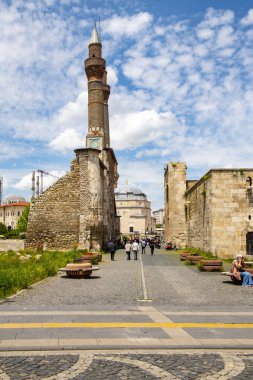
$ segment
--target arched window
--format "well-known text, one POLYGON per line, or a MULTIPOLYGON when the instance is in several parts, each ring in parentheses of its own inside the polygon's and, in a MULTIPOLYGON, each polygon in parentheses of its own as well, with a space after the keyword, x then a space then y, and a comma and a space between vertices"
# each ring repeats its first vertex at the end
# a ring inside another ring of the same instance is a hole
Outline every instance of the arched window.
POLYGON ((248 176, 246 180, 247 186, 251 187, 252 185, 252 179, 249 175, 249 178, 248 176))

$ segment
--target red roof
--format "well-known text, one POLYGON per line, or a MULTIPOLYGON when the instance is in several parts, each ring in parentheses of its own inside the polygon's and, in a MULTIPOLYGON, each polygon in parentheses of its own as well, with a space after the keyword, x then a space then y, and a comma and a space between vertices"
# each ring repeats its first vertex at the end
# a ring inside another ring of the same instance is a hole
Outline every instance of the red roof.
POLYGON ((19 202, 17 203, 12 203, 8 204, 0 205, 1 208, 15 206, 13 207, 21 206, 25 206, 29 205, 29 202, 19 202))

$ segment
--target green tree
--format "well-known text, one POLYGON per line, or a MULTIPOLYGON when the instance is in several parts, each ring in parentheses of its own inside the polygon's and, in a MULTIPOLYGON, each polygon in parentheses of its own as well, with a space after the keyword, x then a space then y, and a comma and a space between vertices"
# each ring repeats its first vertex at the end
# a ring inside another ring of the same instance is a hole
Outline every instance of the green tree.
POLYGON ((18 222, 17 229, 21 232, 26 232, 27 228, 29 214, 30 208, 30 204, 26 206, 18 222))
POLYGON ((1 221, 0 223, 0 235, 5 235, 7 232, 7 228, 1 221))

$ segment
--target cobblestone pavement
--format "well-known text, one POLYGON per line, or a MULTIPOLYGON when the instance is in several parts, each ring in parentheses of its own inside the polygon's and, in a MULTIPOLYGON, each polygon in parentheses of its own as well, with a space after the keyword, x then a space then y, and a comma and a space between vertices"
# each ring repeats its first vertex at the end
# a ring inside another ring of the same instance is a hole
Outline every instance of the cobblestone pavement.
POLYGON ((127 352, 98 352, 69 352, 65 353, 53 352, 47 352, 0 354, 0 380, 33 380, 37 379, 52 380, 62 380, 66 379, 79 380, 87 379, 90 380, 117 380, 140 379, 193 380, 200 379, 213 380, 217 379, 228 380, 248 380, 253 378, 253 351, 249 352, 241 352, 227 351, 229 352, 181 351, 127 352))

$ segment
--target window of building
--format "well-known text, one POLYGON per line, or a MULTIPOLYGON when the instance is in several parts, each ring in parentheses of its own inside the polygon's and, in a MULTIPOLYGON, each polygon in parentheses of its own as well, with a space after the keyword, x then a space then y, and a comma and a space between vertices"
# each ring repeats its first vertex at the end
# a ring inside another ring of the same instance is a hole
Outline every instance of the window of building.
POLYGON ((19 212, 18 210, 17 215, 20 216, 20 211, 19 212))
POLYGON ((246 235, 246 249, 247 255, 249 255, 253 254, 253 232, 248 232, 246 235))
POLYGON ((129 227, 129 232, 134 232, 134 227, 132 226, 129 227))

